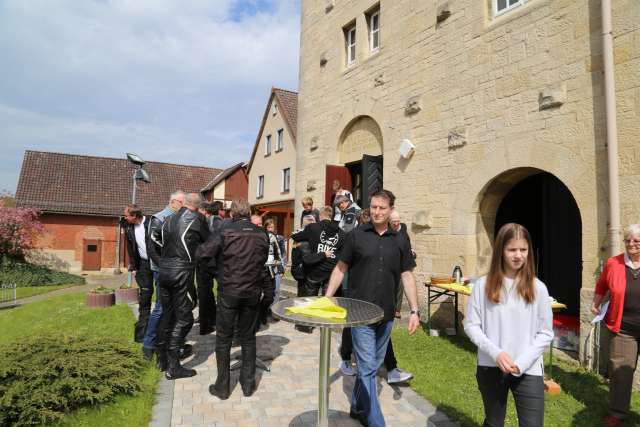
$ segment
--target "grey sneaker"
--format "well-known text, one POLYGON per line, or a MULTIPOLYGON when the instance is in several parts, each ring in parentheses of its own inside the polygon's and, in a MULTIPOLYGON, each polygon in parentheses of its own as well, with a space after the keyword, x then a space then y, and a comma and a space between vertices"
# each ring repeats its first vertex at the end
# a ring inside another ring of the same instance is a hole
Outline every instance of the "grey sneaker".
POLYGON ((413 378, 413 375, 409 372, 404 371, 398 368, 391 370, 387 375, 387 383, 390 384, 405 382, 413 378))
POLYGON ((349 361, 345 361, 343 360, 340 364, 339 368, 342 374, 346 376, 355 376, 356 374, 355 370, 354 369, 349 361))

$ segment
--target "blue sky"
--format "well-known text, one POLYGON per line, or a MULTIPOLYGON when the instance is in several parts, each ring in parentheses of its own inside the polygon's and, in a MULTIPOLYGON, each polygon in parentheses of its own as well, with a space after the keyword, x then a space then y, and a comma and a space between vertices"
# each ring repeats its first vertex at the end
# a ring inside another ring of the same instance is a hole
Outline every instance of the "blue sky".
POLYGON ((0 189, 15 191, 24 151, 28 149, 123 158, 125 152, 133 152, 148 160, 218 167, 224 167, 249 158, 271 86, 298 90, 299 0, 55 0, 0 0, 0 64, 3 76, 0 80, 0 189))

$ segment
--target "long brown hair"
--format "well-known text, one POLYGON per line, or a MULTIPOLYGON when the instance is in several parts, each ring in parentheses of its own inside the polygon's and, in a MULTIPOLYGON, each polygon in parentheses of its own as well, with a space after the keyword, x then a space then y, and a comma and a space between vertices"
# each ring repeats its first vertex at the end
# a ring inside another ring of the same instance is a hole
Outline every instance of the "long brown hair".
POLYGON ((486 295, 489 300, 494 303, 500 303, 503 286, 504 272, 504 249, 511 239, 522 239, 526 241, 529 249, 525 265, 518 272, 516 278, 516 288, 519 295, 529 304, 535 300, 535 289, 534 284, 536 276, 532 242, 528 230, 520 224, 512 223, 507 223, 501 227, 495 239, 490 268, 486 281, 486 295))

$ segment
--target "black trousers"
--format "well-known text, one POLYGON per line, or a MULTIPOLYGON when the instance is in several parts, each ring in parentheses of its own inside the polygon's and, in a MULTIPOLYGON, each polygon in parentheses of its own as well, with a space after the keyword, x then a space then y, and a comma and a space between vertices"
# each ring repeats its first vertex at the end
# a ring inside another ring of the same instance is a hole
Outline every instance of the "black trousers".
POLYGON ((136 272, 135 277, 136 282, 140 290, 139 309, 139 315, 138 320, 135 325, 134 336, 134 340, 137 342, 142 342, 144 338, 150 314, 153 291, 153 273, 150 267, 150 262, 147 260, 140 259, 140 263, 139 268, 136 272))
POLYGON ((275 277, 271 277, 269 272, 267 272, 264 278, 262 299, 259 305, 259 309, 260 313, 259 316, 261 323, 265 324, 267 323, 267 319, 270 313, 270 306, 274 303, 275 297, 276 286, 275 281, 275 277))
POLYGON ((237 332, 237 336, 241 346, 241 354, 242 366, 239 380, 243 390, 251 390, 255 385, 256 335, 257 320, 260 306, 260 296, 241 297, 219 294, 216 330, 216 356, 218 376, 214 386, 220 393, 228 395, 230 391, 230 353, 234 332, 237 332))
POLYGON ((196 272, 197 290, 199 306, 200 332, 201 334, 211 330, 216 324, 216 303, 213 291, 213 284, 214 276, 205 268, 197 267, 196 272))
POLYGON ((499 368, 478 366, 476 374, 478 385, 484 403, 485 417, 483 427, 500 427, 504 425, 508 393, 510 389, 514 397, 519 427, 541 427, 544 423, 544 385, 542 376, 524 375, 519 377, 503 374, 499 368))
MULTIPOLYGON (((314 280, 309 278, 305 278, 305 280, 300 282, 302 286, 299 286, 298 293, 300 297, 317 296, 320 292, 320 295, 324 295, 328 283, 328 279, 324 280, 314 280)), ((340 294, 335 296, 341 296, 340 294)))
POLYGON ((156 346, 171 351, 180 349, 184 346, 186 337, 193 325, 194 320, 192 312, 194 307, 194 303, 189 292, 189 288, 193 288, 194 276, 194 268, 161 268, 159 273, 160 289, 160 294, 163 311, 158 327, 159 331, 156 336, 156 346))
MULTIPOLYGON (((339 350, 341 359, 346 361, 351 360, 353 350, 351 332, 351 328, 344 328, 342 332, 342 339, 341 344, 339 350)), ((390 337, 386 352, 384 362, 385 369, 389 372, 397 368, 397 360, 394 352, 391 338, 390 337)))

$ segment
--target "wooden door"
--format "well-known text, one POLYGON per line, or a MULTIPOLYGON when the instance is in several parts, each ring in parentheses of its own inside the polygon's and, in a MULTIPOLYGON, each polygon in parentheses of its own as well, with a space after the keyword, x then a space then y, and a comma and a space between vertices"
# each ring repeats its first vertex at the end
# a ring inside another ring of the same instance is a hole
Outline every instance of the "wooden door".
POLYGON ((337 179, 340 181, 342 188, 352 192, 352 185, 351 174, 348 168, 343 166, 327 165, 326 168, 325 195, 325 205, 331 206, 331 198, 333 191, 332 187, 333 181, 337 179))
POLYGON ((372 194, 383 189, 383 155, 377 156, 363 155, 362 164, 362 208, 369 208, 369 199, 372 194))
POLYGON ((83 240, 83 259, 82 266, 83 270, 88 271, 99 271, 101 268, 101 240, 83 240))

